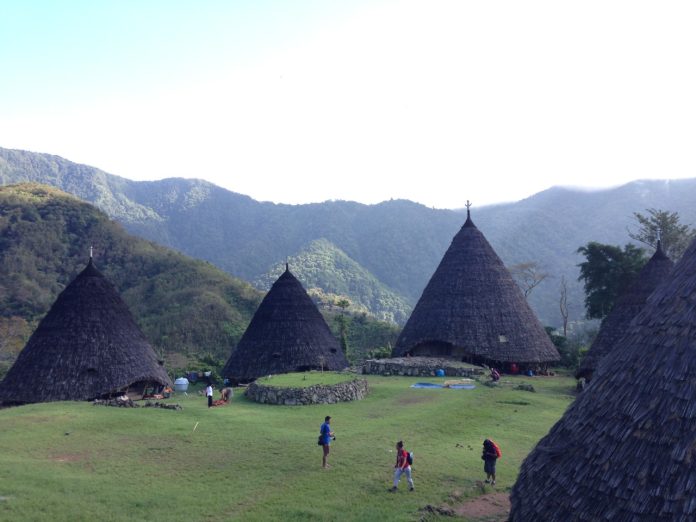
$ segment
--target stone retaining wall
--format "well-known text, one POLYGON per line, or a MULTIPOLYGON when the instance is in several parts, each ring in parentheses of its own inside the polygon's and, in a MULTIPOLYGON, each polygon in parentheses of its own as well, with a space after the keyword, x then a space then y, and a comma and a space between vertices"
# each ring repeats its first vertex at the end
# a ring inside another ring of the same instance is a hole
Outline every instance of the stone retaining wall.
POLYGON ((452 360, 436 358, 420 357, 405 357, 401 358, 379 359, 366 360, 363 367, 363 374, 368 374, 388 376, 394 375, 403 376, 415 376, 430 377, 435 376, 438 369, 444 370, 446 376, 461 377, 466 377, 471 378, 479 375, 483 375, 487 372, 484 368, 452 360))
POLYGON ((330 385, 315 385, 303 388, 290 388, 267 386, 253 382, 247 388, 245 394, 250 400, 261 403, 285 405, 332 404, 338 402, 361 400, 366 396, 369 390, 367 381, 363 379, 356 380, 330 385))

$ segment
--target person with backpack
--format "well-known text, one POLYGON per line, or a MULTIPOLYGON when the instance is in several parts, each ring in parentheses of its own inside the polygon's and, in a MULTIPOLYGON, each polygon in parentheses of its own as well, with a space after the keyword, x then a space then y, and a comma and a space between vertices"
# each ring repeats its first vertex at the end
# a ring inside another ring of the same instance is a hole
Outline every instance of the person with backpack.
POLYGON ((394 480, 393 487, 388 491, 392 492, 396 492, 402 474, 405 474, 409 485, 409 491, 414 491, 414 483, 411 474, 411 465, 413 461, 412 453, 406 451, 403 446, 403 441, 397 441, 396 448, 397 454, 394 475, 394 480))
POLYGON ((485 482, 495 485, 496 481, 496 460, 502 456, 500 449, 496 443, 490 439, 485 439, 483 443, 483 452, 481 457, 484 461, 484 470, 487 475, 485 482))
POLYGON ((330 426, 331 417, 326 415, 325 421, 320 428, 319 442, 323 449, 323 453, 322 468, 327 469, 330 467, 327 463, 327 459, 330 452, 330 443, 332 439, 335 440, 335 435, 330 426))

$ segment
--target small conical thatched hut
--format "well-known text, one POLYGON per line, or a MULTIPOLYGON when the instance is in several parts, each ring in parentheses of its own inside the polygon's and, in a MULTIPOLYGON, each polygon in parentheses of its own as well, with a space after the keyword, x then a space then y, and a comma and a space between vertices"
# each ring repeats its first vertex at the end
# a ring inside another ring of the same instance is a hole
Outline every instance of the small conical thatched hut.
POLYGON ((396 343, 393 356, 402 356, 408 353, 415 356, 452 357, 470 362, 504 366, 511 362, 524 365, 541 365, 560 360, 559 354, 528 304, 521 291, 499 257, 472 221, 467 210, 467 220, 455 237, 429 282, 396 343))
POLYGON ((696 520, 696 462, 696 265, 696 240, 674 268, 668 279, 655 290, 616 346, 600 362, 591 383, 525 460, 511 495, 511 521, 641 521, 648 522, 696 520))
POLYGON ((86 268, 64 289, 35 331, 0 385, 0 402, 15 404, 70 400, 87 400, 124 392, 140 395, 146 386, 171 385, 170 380, 152 348, 136 324, 130 312, 115 288, 95 267, 91 258, 86 268))
POLYGON ((317 369, 340 370, 349 366, 338 342, 329 329, 321 314, 301 284, 286 266, 286 270, 275 282, 261 303, 244 334, 223 369, 223 376, 235 382, 248 382, 264 375, 285 373, 317 369))
POLYGON ((629 324, 642 309, 647 299, 657 286, 667 278, 673 267, 673 263, 664 253, 659 242, 655 253, 639 273, 635 280, 617 300, 612 310, 602 323, 601 327, 594 341, 575 374, 576 378, 584 378, 589 381, 599 362, 605 355, 611 351, 624 333, 629 324))

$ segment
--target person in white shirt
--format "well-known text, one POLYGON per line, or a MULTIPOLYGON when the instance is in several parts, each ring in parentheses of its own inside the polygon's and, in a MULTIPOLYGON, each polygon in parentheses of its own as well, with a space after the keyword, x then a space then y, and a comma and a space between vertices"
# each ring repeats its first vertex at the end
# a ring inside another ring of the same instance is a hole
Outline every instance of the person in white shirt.
POLYGON ((207 397, 208 405, 209 408, 212 407, 213 401, 213 388, 212 384, 209 383, 206 388, 205 391, 207 397))

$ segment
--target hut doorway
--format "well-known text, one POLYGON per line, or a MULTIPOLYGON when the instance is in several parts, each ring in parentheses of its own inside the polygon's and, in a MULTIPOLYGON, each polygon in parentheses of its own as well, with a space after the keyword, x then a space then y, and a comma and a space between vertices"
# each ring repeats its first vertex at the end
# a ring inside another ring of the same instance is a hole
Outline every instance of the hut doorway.
POLYGON ((147 381, 139 381, 131 384, 125 387, 105 395, 100 398, 108 398, 126 395, 130 400, 140 400, 148 397, 161 396, 165 386, 158 382, 149 380, 147 381))
POLYGON ((412 356, 432 357, 453 357, 453 345, 450 343, 439 341, 428 341, 417 345, 410 350, 409 350, 412 356))

